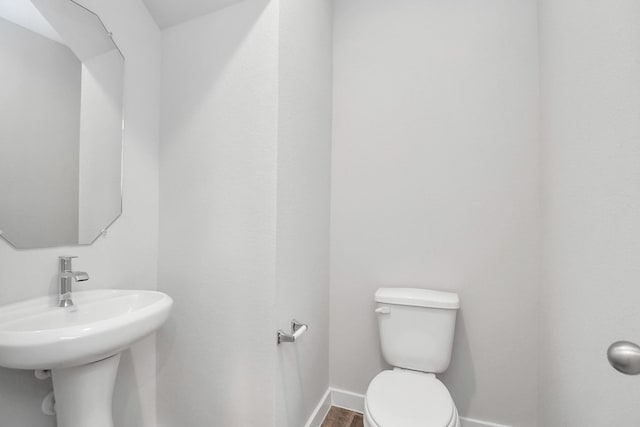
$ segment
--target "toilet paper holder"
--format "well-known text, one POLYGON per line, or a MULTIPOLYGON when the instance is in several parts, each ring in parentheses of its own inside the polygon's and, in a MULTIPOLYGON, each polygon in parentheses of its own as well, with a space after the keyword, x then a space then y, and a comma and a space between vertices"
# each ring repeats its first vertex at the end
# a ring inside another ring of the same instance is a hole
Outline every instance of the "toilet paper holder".
POLYGON ((286 333, 281 329, 277 331, 277 343, 280 344, 284 342, 291 342, 293 343, 308 330, 308 325, 300 322, 294 319, 291 323, 291 334, 286 333))

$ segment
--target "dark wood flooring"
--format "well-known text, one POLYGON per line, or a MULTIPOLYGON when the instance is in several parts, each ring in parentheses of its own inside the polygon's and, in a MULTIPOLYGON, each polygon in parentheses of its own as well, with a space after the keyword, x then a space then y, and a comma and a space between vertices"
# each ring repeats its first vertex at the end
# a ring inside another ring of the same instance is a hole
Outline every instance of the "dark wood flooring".
POLYGON ((364 427, 362 414, 345 409, 332 406, 329 411, 322 424, 321 427, 364 427))

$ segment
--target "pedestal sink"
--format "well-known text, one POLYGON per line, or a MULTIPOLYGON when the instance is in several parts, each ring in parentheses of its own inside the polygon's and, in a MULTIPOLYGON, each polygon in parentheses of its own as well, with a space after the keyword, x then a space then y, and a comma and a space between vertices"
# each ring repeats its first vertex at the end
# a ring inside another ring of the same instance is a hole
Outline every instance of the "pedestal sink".
POLYGON ((166 321, 173 302, 169 296, 161 292, 134 290, 99 290, 74 292, 75 307, 60 308, 47 296, 0 307, 0 366, 17 369, 51 370, 54 388, 56 414, 59 427, 113 427, 112 408, 113 390, 121 352, 137 341, 156 331, 166 321))

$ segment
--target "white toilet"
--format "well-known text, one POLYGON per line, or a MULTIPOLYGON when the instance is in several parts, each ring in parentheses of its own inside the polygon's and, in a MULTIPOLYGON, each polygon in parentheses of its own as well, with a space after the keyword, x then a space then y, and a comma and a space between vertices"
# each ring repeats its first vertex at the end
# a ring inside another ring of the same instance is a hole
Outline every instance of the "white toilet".
POLYGON ((376 306, 383 358, 395 369, 380 372, 370 383, 365 396, 364 427, 459 427, 460 423, 456 407, 448 390, 435 374, 444 372, 450 363, 457 311, 459 307, 458 294, 421 289, 399 288, 380 288, 375 295, 376 306))

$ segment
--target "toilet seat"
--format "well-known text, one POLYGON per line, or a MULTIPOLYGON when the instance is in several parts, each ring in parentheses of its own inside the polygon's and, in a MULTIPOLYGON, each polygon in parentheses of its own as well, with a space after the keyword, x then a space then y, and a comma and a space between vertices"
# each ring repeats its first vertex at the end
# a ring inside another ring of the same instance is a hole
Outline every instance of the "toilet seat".
POLYGON ((459 426, 458 414, 453 401, 446 387, 432 374, 407 370, 398 369, 391 371, 384 371, 380 373, 371 381, 365 397, 365 419, 367 427, 454 427, 459 426))

